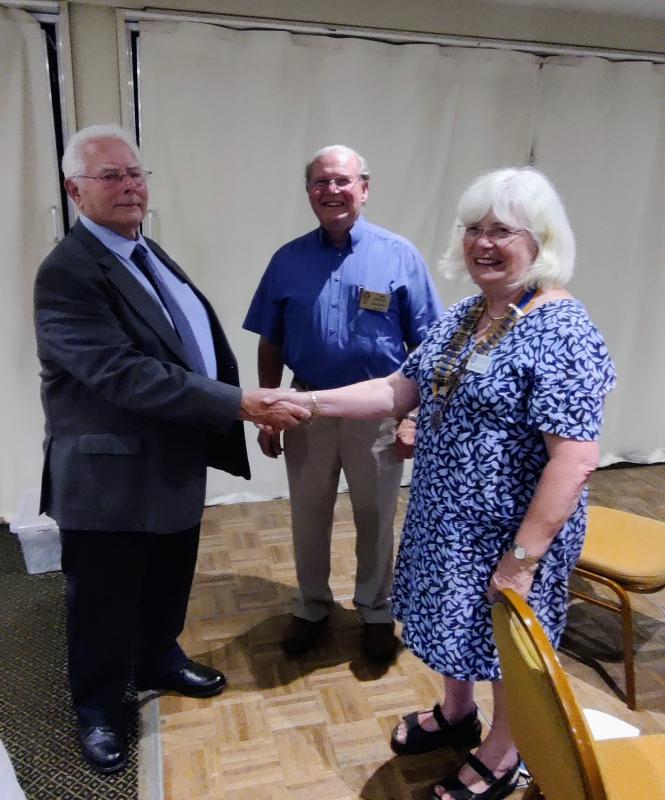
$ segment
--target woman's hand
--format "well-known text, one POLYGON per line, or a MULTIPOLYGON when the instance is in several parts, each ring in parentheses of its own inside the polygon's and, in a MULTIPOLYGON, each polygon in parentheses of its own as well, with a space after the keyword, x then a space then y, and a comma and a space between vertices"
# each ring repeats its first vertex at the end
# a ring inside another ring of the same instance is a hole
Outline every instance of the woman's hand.
MULTIPOLYGON (((549 459, 542 473, 527 512, 515 536, 515 541, 537 557, 542 557, 559 531, 576 508, 587 479, 598 463, 598 444, 594 441, 589 442, 567 439, 552 434, 542 433, 549 459)), ((489 602, 497 602, 499 589, 512 588, 526 600, 538 565, 514 558, 512 551, 508 551, 501 559, 491 579, 487 594, 489 602)))
POLYGON ((278 389, 261 388, 252 392, 243 392, 238 418, 244 421, 252 422, 263 431, 270 429, 275 432, 295 426, 304 421, 308 421, 312 415, 306 405, 301 404, 294 400, 299 395, 278 389))
POLYGON ((315 403, 312 392, 298 391, 293 388, 276 388, 274 389, 261 389, 264 393, 262 399, 263 405, 267 407, 280 403, 287 406, 298 406, 312 413, 315 403))
POLYGON ((507 551, 499 562, 491 579, 487 593, 487 597, 491 603, 497 602, 499 595, 499 590, 510 588, 514 590, 527 601, 538 565, 538 562, 524 562, 515 557, 512 551, 507 551))

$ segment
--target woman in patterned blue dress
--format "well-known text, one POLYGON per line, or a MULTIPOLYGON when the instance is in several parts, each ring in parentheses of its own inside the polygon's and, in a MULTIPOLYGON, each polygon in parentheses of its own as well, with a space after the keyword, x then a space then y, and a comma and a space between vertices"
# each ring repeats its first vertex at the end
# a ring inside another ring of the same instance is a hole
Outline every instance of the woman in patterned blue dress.
POLYGON ((480 727, 473 695, 476 680, 492 681, 495 713, 490 733, 456 776, 447 776, 432 790, 434 800, 495 800, 509 796, 517 781, 519 758, 510 733, 491 621, 491 604, 500 588, 512 587, 530 602, 554 645, 558 645, 566 620, 568 578, 581 551, 586 526, 587 478, 597 465, 599 436, 605 396, 615 383, 614 369, 601 336, 581 304, 563 288, 573 274, 575 240, 561 202, 550 182, 535 169, 502 169, 480 177, 463 193, 444 266, 449 274, 465 269, 481 291, 450 308, 395 375, 335 390, 287 395, 318 415, 366 418, 393 415, 400 419, 419 406, 411 495, 396 567, 392 604, 407 647, 443 677, 444 700, 430 711, 409 713, 395 729, 390 744, 397 753, 415 753, 450 745, 473 747, 480 742, 480 727))

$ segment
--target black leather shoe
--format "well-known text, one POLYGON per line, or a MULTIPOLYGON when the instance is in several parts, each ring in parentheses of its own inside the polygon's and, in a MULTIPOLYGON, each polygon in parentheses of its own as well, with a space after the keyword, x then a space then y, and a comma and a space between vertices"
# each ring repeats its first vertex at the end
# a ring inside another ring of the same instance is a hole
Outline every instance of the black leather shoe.
POLYGON ((222 672, 202 664, 189 660, 186 666, 176 672, 157 676, 152 679, 139 680, 137 688, 141 690, 174 691, 186 696, 202 698, 214 696, 220 694, 226 686, 226 679, 222 672))
POLYGON ((368 659, 373 662, 378 663, 388 663, 394 660, 399 645, 399 641, 394 634, 394 622, 386 623, 364 623, 363 628, 363 649, 368 659))
POLYGON ((128 753, 124 735, 119 729, 111 726, 88 726, 80 724, 78 730, 78 740, 84 759, 97 771, 104 774, 112 774, 124 769, 128 760, 128 753))
POLYGON ((294 615, 288 624, 283 636, 281 644, 282 648, 287 655, 300 655, 305 653, 312 649, 326 629, 328 624, 328 616, 314 622, 294 615))

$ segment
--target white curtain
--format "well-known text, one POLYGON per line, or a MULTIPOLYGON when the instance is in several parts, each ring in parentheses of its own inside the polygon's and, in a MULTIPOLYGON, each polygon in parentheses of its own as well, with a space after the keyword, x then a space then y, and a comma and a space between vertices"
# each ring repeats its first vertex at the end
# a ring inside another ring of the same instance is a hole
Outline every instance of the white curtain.
MULTIPOLYGON (((514 52, 384 43, 267 31, 239 32, 202 24, 147 23, 140 26, 141 100, 144 159, 155 174, 151 189, 154 234, 208 294, 220 314, 239 359, 244 386, 255 386, 257 337, 240 329, 249 301, 273 250, 316 225, 304 192, 302 172, 305 159, 320 146, 341 142, 356 148, 368 158, 372 172, 367 218, 411 238, 434 269, 444 247, 460 191, 478 174, 494 167, 527 163, 530 158, 551 177, 564 196, 579 239, 579 272, 573 287, 605 334, 620 373, 620 383, 610 401, 602 446, 604 463, 620 460, 650 461, 665 458, 665 428, 658 408, 665 381, 657 308, 663 293, 665 257, 655 238, 665 218, 665 165, 663 153, 665 107, 664 68, 646 64, 612 63, 588 57, 542 59, 514 52)), ((285 494, 284 465, 264 458, 251 440, 252 484, 211 472, 209 499, 234 499, 285 494)), ((434 275, 446 305, 473 291, 473 287, 448 284, 434 275)))
POLYGON ((665 394, 665 339, 661 326, 665 287, 665 251, 662 234, 665 223, 665 67, 644 63, 612 63, 596 58, 548 58, 543 70, 542 110, 535 142, 536 164, 552 177, 565 197, 578 242, 578 262, 572 290, 585 304, 605 336, 620 375, 616 390, 610 395, 603 435, 604 463, 621 460, 645 463, 665 460, 665 416, 662 411, 665 394))
POLYGON ((0 9, 0 173, 3 181, 0 218, 0 240, 3 244, 3 256, 0 262, 2 281, 0 305, 3 333, 0 339, 0 362, 4 376, 0 400, 0 518, 9 519, 16 510, 24 491, 39 489, 42 457, 43 417, 39 397, 38 367, 32 324, 32 285, 38 265, 54 244, 51 208, 60 206, 56 156, 44 41, 39 24, 23 11, 0 9))
MULTIPOLYGON (((499 163, 524 163, 528 157, 539 77, 535 57, 495 50, 479 59, 473 51, 424 45, 392 45, 358 40, 296 35, 283 32, 234 32, 208 25, 155 23, 141 26, 141 103, 144 161, 155 173, 150 185, 154 234, 199 284, 217 308, 239 360, 243 385, 255 387, 257 337, 240 329, 248 304, 274 249, 317 225, 304 192, 303 162, 321 145, 347 143, 367 156, 372 172, 367 218, 414 240, 432 265, 443 249, 457 196, 470 177, 499 163)), ((261 456, 251 427, 247 427, 253 476, 252 484, 210 471, 209 498, 246 499, 287 494, 284 465, 261 456)), ((445 302, 451 290, 437 278, 445 302)))

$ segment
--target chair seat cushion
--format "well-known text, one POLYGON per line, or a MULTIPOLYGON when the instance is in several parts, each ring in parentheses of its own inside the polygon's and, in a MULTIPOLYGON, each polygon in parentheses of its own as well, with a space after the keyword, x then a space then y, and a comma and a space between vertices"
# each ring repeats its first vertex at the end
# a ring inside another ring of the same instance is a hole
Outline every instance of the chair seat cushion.
POLYGON ((665 734, 658 734, 618 739, 612 739, 595 742, 594 746, 605 785, 608 800, 662 800, 665 796, 665 734))
POLYGON ((578 566, 612 579, 630 589, 641 591, 654 591, 665 586, 665 523, 635 514, 597 506, 590 506, 586 538, 578 566))

